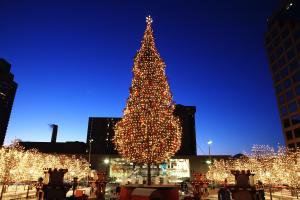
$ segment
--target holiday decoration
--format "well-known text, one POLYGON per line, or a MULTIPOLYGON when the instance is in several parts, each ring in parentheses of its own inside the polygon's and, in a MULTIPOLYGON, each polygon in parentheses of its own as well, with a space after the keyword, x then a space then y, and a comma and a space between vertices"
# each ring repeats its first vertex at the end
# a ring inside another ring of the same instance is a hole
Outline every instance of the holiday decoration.
POLYGON ((175 117, 173 113, 175 107, 165 73, 165 64, 159 54, 155 46, 152 25, 153 20, 150 16, 146 18, 147 24, 141 46, 134 59, 133 74, 132 84, 130 90, 130 95, 127 102, 123 118, 116 125, 115 130, 114 143, 117 150, 122 157, 133 163, 140 164, 148 164, 148 185, 149 183, 150 165, 162 163, 171 157, 179 150, 181 143, 181 136, 182 130, 179 118, 175 117))
POLYGON ((222 160, 215 160, 210 167, 207 176, 210 180, 213 180, 222 183, 226 179, 230 183, 234 183, 234 177, 231 172, 231 170, 250 170, 251 173, 255 174, 255 180, 260 181, 268 185, 288 185, 292 188, 296 188, 300 186, 300 149, 290 150, 286 148, 279 146, 277 151, 274 150, 274 148, 264 145, 254 145, 251 153, 236 159, 222 160))
POLYGON ((37 178, 43 177, 45 168, 69 169, 65 175, 65 179, 72 182, 74 175, 80 179, 87 177, 89 170, 89 164, 86 159, 80 157, 63 155, 51 154, 42 153, 36 150, 26 150, 15 141, 12 145, 5 147, 0 148, 0 182, 5 183, 26 183, 29 181, 35 181, 39 179, 37 178))

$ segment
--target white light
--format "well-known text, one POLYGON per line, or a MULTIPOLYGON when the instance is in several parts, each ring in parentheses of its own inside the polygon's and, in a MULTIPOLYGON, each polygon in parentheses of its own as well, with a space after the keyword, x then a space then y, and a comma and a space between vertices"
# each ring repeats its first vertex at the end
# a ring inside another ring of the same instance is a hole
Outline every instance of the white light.
POLYGON ((104 161, 105 164, 109 164, 109 159, 106 158, 104 161))
POLYGON ((211 164, 211 161, 209 160, 206 161, 207 164, 211 164))
POLYGON ((210 140, 206 143, 209 145, 210 145, 214 142, 211 140, 210 140))

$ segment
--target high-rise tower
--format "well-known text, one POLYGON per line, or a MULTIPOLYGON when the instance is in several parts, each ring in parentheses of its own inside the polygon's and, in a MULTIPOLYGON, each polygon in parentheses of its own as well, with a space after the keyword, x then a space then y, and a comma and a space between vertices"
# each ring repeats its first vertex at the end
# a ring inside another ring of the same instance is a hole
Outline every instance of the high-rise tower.
POLYGON ((280 117, 284 136, 287 147, 291 148, 300 147, 300 2, 297 0, 286 0, 282 1, 279 9, 274 12, 272 16, 268 20, 268 28, 265 37, 265 43, 270 63, 270 67, 272 74, 274 88, 275 88, 278 105, 280 112, 280 117))
POLYGON ((3 144, 5 137, 10 116, 17 88, 17 84, 14 80, 14 76, 10 71, 11 66, 8 62, 3 59, 0 59, 0 145, 4 145, 3 144))

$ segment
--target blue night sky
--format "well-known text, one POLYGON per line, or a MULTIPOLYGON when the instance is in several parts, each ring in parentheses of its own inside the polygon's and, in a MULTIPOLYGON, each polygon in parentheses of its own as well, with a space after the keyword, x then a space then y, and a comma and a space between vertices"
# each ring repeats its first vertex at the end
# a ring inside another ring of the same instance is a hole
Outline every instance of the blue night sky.
POLYGON ((184 105, 193 105, 197 107, 196 124, 198 154, 208 153, 207 140, 213 139, 212 154, 235 154, 249 149, 254 144, 267 144, 275 146, 279 142, 283 145, 283 139, 277 106, 264 45, 264 34, 266 30, 267 18, 277 6, 278 2, 273 0, 221 0, 141 1, 105 0, 84 0, 80 1, 70 0, 0 0, 0 56, 12 64, 12 70, 19 85, 6 138, 6 144, 15 138, 30 141, 50 141, 51 131, 47 124, 56 122, 59 126, 58 141, 85 141, 89 116, 105 117, 109 116, 120 117, 128 96, 132 75, 133 58, 140 45, 145 27, 145 16, 151 14, 154 20, 153 25, 157 47, 167 66, 167 74, 175 102, 184 105))

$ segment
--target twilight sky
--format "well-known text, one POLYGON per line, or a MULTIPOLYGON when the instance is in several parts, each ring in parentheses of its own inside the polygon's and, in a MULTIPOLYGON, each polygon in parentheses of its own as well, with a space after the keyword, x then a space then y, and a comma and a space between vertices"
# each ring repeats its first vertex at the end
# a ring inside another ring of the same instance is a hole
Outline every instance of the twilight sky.
POLYGON ((264 46, 264 36, 267 18, 277 6, 277 0, 188 0, 166 1, 80 0, 0 0, 0 56, 12 64, 12 70, 19 85, 7 134, 6 143, 16 138, 28 141, 50 141, 51 131, 47 124, 56 122, 59 126, 58 141, 86 141, 88 116, 109 117, 120 117, 128 96, 132 75, 133 58, 140 45, 145 27, 145 16, 151 14, 154 20, 153 25, 157 47, 167 66, 167 76, 176 103, 197 106, 196 125, 198 154, 208 153, 207 140, 213 140, 212 154, 235 154, 249 149, 254 144, 267 144, 275 146, 279 142, 283 144, 278 110, 264 46))

